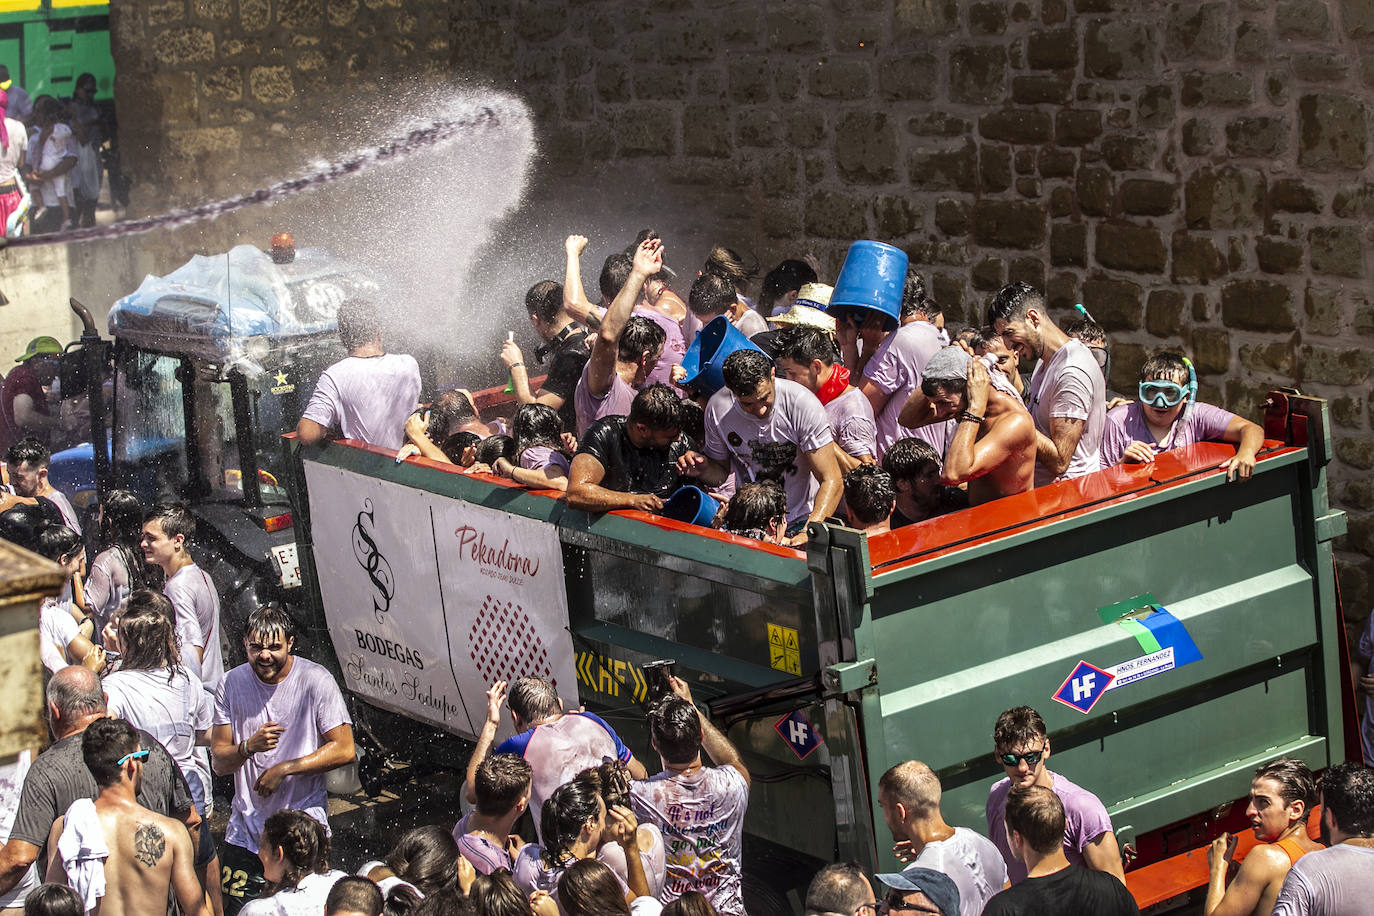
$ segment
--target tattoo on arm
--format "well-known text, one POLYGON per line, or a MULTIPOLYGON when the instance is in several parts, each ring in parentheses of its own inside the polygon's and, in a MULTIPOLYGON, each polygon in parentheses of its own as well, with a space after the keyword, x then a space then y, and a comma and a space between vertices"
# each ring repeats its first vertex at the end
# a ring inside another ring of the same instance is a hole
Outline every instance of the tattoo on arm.
POLYGON ((134 837, 135 859, 146 867, 154 868, 164 855, 166 848, 166 840, 163 833, 159 827, 151 823, 142 823, 137 829, 134 837))

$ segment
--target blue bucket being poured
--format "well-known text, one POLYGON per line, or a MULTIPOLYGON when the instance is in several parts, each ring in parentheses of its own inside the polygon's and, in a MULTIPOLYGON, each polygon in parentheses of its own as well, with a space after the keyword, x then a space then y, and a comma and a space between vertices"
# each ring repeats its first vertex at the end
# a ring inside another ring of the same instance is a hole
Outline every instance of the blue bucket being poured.
POLYGON ((838 318, 850 318, 860 324, 871 310, 883 315, 886 329, 890 331, 898 327, 908 265, 908 256, 902 250, 881 242, 865 240, 852 243, 837 279, 826 312, 838 318))
POLYGON ((664 516, 678 521, 699 526, 710 527, 721 505, 719 501, 696 486, 683 486, 673 493, 665 502, 661 511, 664 516))
POLYGON ((687 374, 680 384, 695 390, 698 394, 709 397, 724 385, 723 365, 727 357, 740 349, 753 349, 763 351, 734 326, 725 315, 714 318, 703 327, 686 352, 682 364, 687 374))

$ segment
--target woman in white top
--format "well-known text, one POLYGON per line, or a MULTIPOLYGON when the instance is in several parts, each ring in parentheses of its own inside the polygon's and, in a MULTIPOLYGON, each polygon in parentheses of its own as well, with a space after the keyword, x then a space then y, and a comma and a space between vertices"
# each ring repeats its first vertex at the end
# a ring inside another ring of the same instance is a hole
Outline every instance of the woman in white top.
POLYGON ((332 885, 346 874, 328 867, 329 838, 324 826, 302 811, 285 808, 269 816, 261 833, 258 856, 263 865, 268 895, 249 901, 240 912, 240 916, 321 916, 332 885))
POLYGON ((140 545, 145 507, 136 495, 127 490, 111 490, 101 500, 98 519, 101 542, 104 546, 92 562, 85 584, 85 597, 95 624, 95 634, 98 639, 106 627, 115 617, 120 604, 134 589, 157 588, 161 583, 153 577, 157 567, 150 568, 144 558, 140 545))
POLYGON ((68 578, 57 598, 46 599, 40 607, 40 657, 45 667, 51 674, 71 664, 82 665, 98 673, 105 668, 105 652, 92 642, 93 622, 84 609, 84 600, 80 580, 85 564, 84 546, 80 537, 74 530, 61 525, 49 525, 38 536, 37 553, 60 565, 68 578))

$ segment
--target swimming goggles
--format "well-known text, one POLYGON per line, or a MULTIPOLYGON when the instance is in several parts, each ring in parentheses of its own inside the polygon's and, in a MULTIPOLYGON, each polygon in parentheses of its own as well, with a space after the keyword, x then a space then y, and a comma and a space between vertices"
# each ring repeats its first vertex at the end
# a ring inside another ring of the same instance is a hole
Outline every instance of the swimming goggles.
POLYGON ((148 749, 142 749, 125 755, 117 760, 116 766, 121 766, 130 760, 138 760, 148 757, 150 752, 148 749))
POLYGON ((1152 380, 1139 383, 1139 396, 1141 401, 1158 409, 1165 409, 1173 407, 1182 402, 1187 396, 1188 389, 1171 381, 1163 380, 1152 380))

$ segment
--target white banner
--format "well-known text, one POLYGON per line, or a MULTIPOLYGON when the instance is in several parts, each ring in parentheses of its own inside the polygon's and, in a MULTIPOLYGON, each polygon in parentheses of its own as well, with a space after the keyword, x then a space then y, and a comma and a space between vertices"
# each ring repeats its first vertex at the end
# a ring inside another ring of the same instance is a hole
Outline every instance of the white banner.
MULTIPOLYGON (((485 718, 486 690, 492 682, 532 674, 552 679, 569 709, 578 707, 575 661, 570 635, 561 549, 555 526, 306 460, 315 561, 327 622, 348 690, 382 706, 475 740, 485 718)), ((500 733, 511 731, 507 716, 500 733)))

